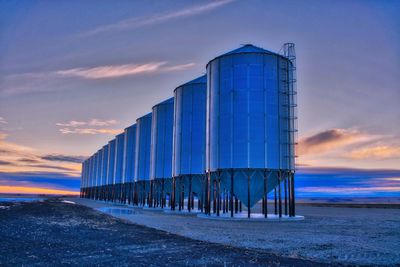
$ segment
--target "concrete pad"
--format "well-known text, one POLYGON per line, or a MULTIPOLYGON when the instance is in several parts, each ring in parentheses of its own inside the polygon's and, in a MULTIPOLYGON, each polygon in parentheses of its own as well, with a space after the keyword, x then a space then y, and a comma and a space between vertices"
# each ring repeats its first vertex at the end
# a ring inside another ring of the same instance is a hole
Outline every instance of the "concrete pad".
POLYGON ((201 213, 201 211, 196 209, 190 211, 190 212, 186 209, 180 210, 182 211, 177 210, 173 210, 169 209, 170 210, 164 210, 164 213, 174 215, 191 216, 196 216, 201 213))
POLYGON ((197 217, 205 219, 218 220, 229 220, 236 221, 234 220, 241 221, 243 220, 248 221, 297 221, 304 220, 304 216, 297 215, 294 217, 290 217, 286 215, 282 215, 282 217, 279 217, 279 215, 272 214, 268 214, 267 217, 269 218, 264 218, 264 214, 258 213, 251 213, 251 215, 249 219, 248 216, 247 212, 243 212, 241 213, 237 213, 233 215, 235 216, 231 218, 230 213, 222 213, 218 216, 215 214, 207 215, 202 213, 197 215, 197 217))

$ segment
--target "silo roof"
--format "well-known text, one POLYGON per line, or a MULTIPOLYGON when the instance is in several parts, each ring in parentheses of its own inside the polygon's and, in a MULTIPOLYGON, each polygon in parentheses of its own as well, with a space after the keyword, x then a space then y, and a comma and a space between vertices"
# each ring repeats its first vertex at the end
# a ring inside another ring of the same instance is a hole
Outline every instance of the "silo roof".
POLYGON ((209 62, 207 65, 212 61, 221 57, 227 56, 229 55, 251 53, 258 53, 271 54, 283 57, 283 56, 279 54, 262 48, 255 46, 251 44, 244 44, 242 47, 235 49, 219 56, 218 56, 211 60, 209 62))
POLYGON ((124 130, 126 130, 135 126, 136 124, 137 123, 133 123, 133 124, 125 128, 124 130))
POLYGON ((160 105, 168 104, 173 103, 174 99, 174 97, 172 97, 159 103, 153 106, 153 108, 160 105))
POLYGON ((136 121, 140 119, 148 117, 152 117, 152 112, 149 113, 143 116, 138 118, 136 121))
POLYGON ((179 88, 186 85, 198 84, 202 84, 207 83, 207 77, 208 76, 204 75, 202 76, 201 76, 190 81, 181 85, 174 89, 174 91, 179 88))

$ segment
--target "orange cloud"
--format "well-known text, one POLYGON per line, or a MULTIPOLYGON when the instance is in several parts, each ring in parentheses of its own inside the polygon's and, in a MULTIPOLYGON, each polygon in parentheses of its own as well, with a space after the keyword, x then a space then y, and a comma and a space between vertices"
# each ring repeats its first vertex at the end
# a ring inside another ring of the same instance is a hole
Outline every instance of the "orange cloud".
POLYGON ((335 128, 333 129, 327 130, 299 140, 298 151, 299 155, 316 154, 321 154, 329 152, 345 146, 363 142, 369 141, 377 137, 362 133, 356 130, 335 128))
POLYGON ((349 194, 361 194, 372 193, 377 191, 382 192, 400 192, 400 186, 386 186, 364 187, 357 187, 345 186, 337 187, 339 186, 331 187, 324 186, 320 186, 318 187, 304 187, 296 188, 297 193, 298 192, 311 193, 333 193, 346 195, 349 194))
POLYGON ((73 128, 75 129, 67 128, 62 128, 58 130, 63 134, 79 134, 88 135, 103 134, 107 134, 114 135, 118 134, 123 131, 120 129, 105 129, 85 128, 73 128))
POLYGON ((76 191, 53 189, 36 187, 32 187, 12 186, 0 186, 0 193, 24 194, 42 194, 63 195, 76 195, 80 193, 76 191))
POLYGON ((7 141, 6 139, 8 135, 0 132, 0 172, 7 172, 11 173, 25 171, 23 172, 36 171, 56 171, 62 173, 73 175, 79 175, 81 168, 81 164, 78 162, 73 162, 66 160, 60 160, 62 157, 67 158, 76 158, 76 156, 60 155, 50 155, 40 156, 35 153, 34 149, 7 141), (53 160, 55 156, 59 159, 58 162, 53 160))
POLYGON ((363 159, 385 159, 396 158, 400 158, 400 147, 392 146, 393 147, 382 145, 381 146, 377 146, 364 148, 352 151, 350 155, 351 158, 354 159, 358 160, 363 159))

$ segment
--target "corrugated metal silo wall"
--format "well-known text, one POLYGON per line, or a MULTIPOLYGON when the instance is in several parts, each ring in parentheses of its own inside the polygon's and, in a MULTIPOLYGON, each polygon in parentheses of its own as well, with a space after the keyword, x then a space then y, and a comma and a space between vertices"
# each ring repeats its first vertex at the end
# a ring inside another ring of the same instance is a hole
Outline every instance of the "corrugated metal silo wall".
POLYGON ((99 151, 98 149, 97 156, 97 186, 101 186, 102 184, 102 162, 103 152, 101 148, 99 151))
POLYGON ((115 171, 114 169, 115 184, 121 184, 122 182, 122 172, 123 164, 124 146, 124 142, 125 136, 124 138, 124 133, 122 133, 116 136, 116 143, 115 162, 115 171))
POLYGON ((93 175, 92 179, 93 179, 92 183, 92 187, 96 187, 97 185, 97 175, 98 167, 97 169, 98 163, 97 165, 98 161, 97 163, 98 156, 97 158, 97 151, 93 156, 93 175))
POLYGON ((173 136, 172 138, 173 130, 174 108, 174 98, 171 98, 153 107, 152 118, 151 140, 150 175, 150 180, 157 179, 168 178, 172 178, 172 148, 173 136))
POLYGON ((89 164, 90 170, 90 176, 89 187, 93 187, 94 185, 94 177, 93 179, 94 173, 94 156, 93 154, 90 158, 90 166, 89 164))
MULTIPOLYGON (((221 178, 222 184, 229 188, 230 184, 230 173, 223 170, 241 170, 234 173, 234 186, 235 194, 247 205, 247 178, 251 174, 251 197, 250 206, 254 205, 262 196, 262 172, 253 171, 249 174, 251 170, 280 170, 289 168, 287 156, 288 144, 287 138, 288 134, 281 124, 286 123, 285 114, 282 114, 282 96, 280 92, 282 76, 280 72, 281 66, 287 59, 272 53, 229 53, 211 61, 207 66, 207 75, 208 79, 207 94, 206 154, 206 169, 211 172, 222 171, 221 178)), ((268 182, 268 189, 272 190, 277 183, 277 173, 271 172, 268 182)))
POLYGON ((107 185, 107 174, 108 156, 108 145, 104 145, 106 146, 103 146, 102 151, 102 184, 103 186, 107 185))
POLYGON ((125 140, 124 145, 125 143, 124 153, 123 172, 124 182, 129 183, 135 182, 134 181, 134 177, 135 171, 134 173, 135 165, 135 158, 136 136, 136 124, 133 125, 125 129, 125 140))
POLYGON ((205 150, 206 96, 206 76, 202 76, 195 82, 191 82, 183 85, 177 88, 174 93, 175 101, 174 137, 173 177, 174 176, 193 174, 204 174, 205 164, 205 150))
POLYGON ((110 185, 114 184, 114 176, 115 162, 115 158, 116 140, 114 139, 110 141, 109 140, 108 147, 109 145, 108 152, 108 165, 107 170, 108 168, 107 179, 107 184, 110 185))
POLYGON ((150 164, 150 158, 151 136, 152 114, 150 113, 136 120, 136 138, 135 161, 135 181, 145 180, 149 180, 150 170, 149 166, 150 164))

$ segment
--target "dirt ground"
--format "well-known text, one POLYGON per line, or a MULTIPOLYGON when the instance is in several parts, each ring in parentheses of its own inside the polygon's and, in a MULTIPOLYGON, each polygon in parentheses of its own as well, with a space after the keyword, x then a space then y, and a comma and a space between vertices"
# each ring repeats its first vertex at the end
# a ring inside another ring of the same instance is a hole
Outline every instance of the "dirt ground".
POLYGON ((195 240, 166 232, 131 223, 105 214, 84 206, 63 202, 59 199, 52 199, 41 202, 11 203, 0 203, 0 266, 120 266, 231 266, 326 266, 328 265, 306 260, 277 256, 264 250, 237 248, 231 246, 195 240))
MULTIPOLYGON (((249 249, 259 249, 283 257, 313 260, 318 262, 363 265, 387 265, 400 266, 400 208, 365 208, 361 207, 353 208, 344 206, 338 207, 323 206, 319 207, 303 205, 297 205, 297 214, 305 216, 305 220, 288 222, 261 221, 226 221, 203 219, 191 216, 180 216, 168 214, 161 212, 133 208, 84 199, 72 199, 76 202, 96 209, 111 208, 127 208, 133 210, 135 214, 113 214, 134 223, 142 225, 197 240, 249 249)), ((272 206, 268 210, 273 211, 272 206)))

